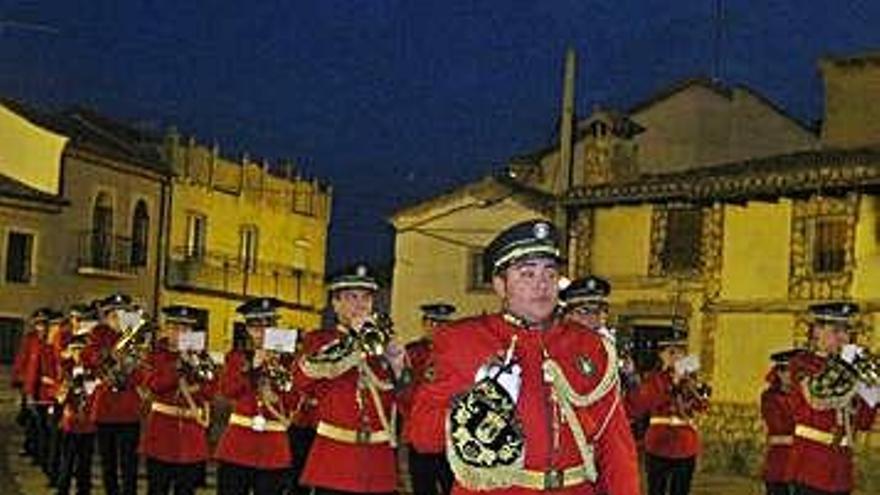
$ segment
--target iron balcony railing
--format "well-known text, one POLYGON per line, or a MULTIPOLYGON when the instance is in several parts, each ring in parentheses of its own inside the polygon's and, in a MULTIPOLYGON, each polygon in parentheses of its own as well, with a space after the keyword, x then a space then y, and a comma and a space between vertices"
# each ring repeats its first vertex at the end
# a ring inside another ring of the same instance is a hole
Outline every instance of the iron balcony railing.
POLYGON ((80 273, 97 272, 113 272, 127 274, 134 274, 142 266, 136 261, 147 258, 132 250, 134 249, 146 249, 146 246, 135 246, 131 238, 108 234, 100 231, 79 231, 78 238, 78 248, 77 269, 80 273))
POLYGON ((275 297, 285 302, 305 307, 316 308, 322 306, 323 288, 323 277, 318 273, 297 268, 291 265, 245 260, 236 254, 213 251, 194 252, 186 247, 175 247, 172 252, 168 265, 167 282, 170 287, 207 291, 235 296, 268 296, 275 297))

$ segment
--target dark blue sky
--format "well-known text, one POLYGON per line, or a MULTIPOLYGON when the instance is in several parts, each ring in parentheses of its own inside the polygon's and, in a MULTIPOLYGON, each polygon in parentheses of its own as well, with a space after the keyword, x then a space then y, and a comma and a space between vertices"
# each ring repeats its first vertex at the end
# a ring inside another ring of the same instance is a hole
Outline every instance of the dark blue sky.
MULTIPOLYGON (((309 173, 332 182, 337 193, 330 245, 332 267, 354 258, 388 261, 392 255, 392 235, 384 220, 395 208, 483 175, 502 165, 507 157, 543 146, 551 140, 558 111, 563 51, 568 44, 579 50, 578 108, 583 112, 597 103, 626 108, 679 79, 712 74, 716 0, 633 0, 477 1, 435 0, 203 1, 157 0, 19 1, 0 0, 0 95, 52 106, 85 104, 109 115, 162 129, 172 124, 205 142, 218 141, 223 151, 232 154, 247 150, 256 157, 300 159, 309 173)), ((753 87, 807 122, 820 117, 821 89, 815 62, 821 55, 853 53, 880 47, 880 1, 724 0, 720 79, 753 87)))

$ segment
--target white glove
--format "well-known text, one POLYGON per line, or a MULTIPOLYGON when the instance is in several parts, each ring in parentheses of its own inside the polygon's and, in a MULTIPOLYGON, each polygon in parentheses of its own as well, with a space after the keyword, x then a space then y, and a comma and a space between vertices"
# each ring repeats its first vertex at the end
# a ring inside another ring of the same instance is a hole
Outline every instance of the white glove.
POLYGON ((855 344, 847 344, 842 347, 840 354, 841 359, 850 364, 851 364, 855 361, 857 357, 861 356, 864 350, 859 346, 855 344))
POLYGON ((675 373, 681 376, 699 371, 700 367, 699 357, 695 355, 690 355, 678 360, 674 364, 675 373))
POLYGON ((857 385, 856 390, 859 396, 867 403, 869 407, 874 408, 880 401, 880 386, 869 386, 860 381, 857 385))
POLYGON ((500 366, 496 364, 481 366, 475 376, 475 382, 478 382, 488 377, 495 379, 510 396, 515 404, 517 401, 521 386, 521 367, 517 364, 513 364, 503 372, 498 374, 500 366))
POLYGON ((72 370, 72 376, 75 377, 80 376, 85 374, 85 370, 83 366, 74 366, 72 370))
POLYGON ((89 395, 93 394, 97 386, 98 382, 94 380, 88 380, 84 382, 84 391, 85 389, 87 395, 89 395))

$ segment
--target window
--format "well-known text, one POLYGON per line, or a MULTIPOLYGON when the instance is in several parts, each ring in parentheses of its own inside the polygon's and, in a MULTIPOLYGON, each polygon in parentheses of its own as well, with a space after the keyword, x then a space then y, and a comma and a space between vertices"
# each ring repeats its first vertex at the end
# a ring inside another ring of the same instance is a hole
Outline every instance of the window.
POLYGON ((311 188, 303 184, 298 184, 294 191, 294 212, 297 213, 310 216, 314 214, 314 194, 311 188))
POLYGON ((149 240, 149 215, 145 201, 139 200, 134 211, 132 223, 131 264, 133 267, 145 267, 147 263, 149 240))
POLYGON ((207 220, 204 215, 196 213, 189 213, 187 216, 187 228, 185 254, 187 258, 191 258, 200 259, 204 257, 206 250, 206 238, 207 220))
POLYGON ((702 215, 699 208, 670 208, 667 212, 666 232, 661 260, 664 273, 681 274, 696 272, 699 268, 700 256, 700 246, 702 234, 702 215))
POLYGON ((240 241, 240 260, 243 271, 252 273, 256 272, 257 265, 258 243, 258 229, 254 226, 246 226, 241 228, 240 241))
POLYGON ((309 244, 307 240, 296 240, 294 246, 292 265, 294 269, 303 271, 308 268, 309 244))
POLYGON ((113 212, 112 201, 108 193, 100 192, 96 199, 93 211, 91 238, 91 256, 92 266, 99 268, 110 268, 112 258, 113 236, 113 212))
POLYGON ((29 283, 32 278, 32 263, 34 238, 32 234, 17 232, 9 232, 7 239, 6 250, 6 262, 5 281, 13 283, 29 283))
POLYGON ((491 287, 492 281, 492 273, 485 265, 484 261, 483 250, 477 250, 469 252, 469 289, 487 289, 491 287))
POLYGON ((812 260, 811 264, 813 273, 818 275, 839 273, 843 271, 845 266, 847 226, 846 218, 838 216, 824 216, 815 218, 812 224, 810 244, 812 251, 812 260))

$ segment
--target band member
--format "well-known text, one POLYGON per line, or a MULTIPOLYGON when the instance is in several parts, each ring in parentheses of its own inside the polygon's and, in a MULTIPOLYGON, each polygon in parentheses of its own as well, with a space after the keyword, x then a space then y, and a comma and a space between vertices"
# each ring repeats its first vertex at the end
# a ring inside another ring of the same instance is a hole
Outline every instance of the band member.
POLYGON ((40 466, 45 474, 50 475, 49 455, 50 451, 51 423, 54 412, 54 405, 57 392, 58 365, 54 351, 50 343, 48 333, 51 326, 57 329, 60 320, 59 313, 48 308, 36 311, 33 321, 33 327, 37 337, 36 343, 29 348, 23 373, 23 390, 30 412, 29 434, 33 437, 34 452, 33 463, 40 466))
POLYGON ((144 383, 153 398, 139 450, 146 457, 148 493, 152 495, 167 495, 173 490, 176 495, 191 495, 195 493, 200 474, 200 465, 208 459, 207 429, 209 420, 209 402, 217 387, 213 363, 205 348, 205 333, 195 331, 197 309, 189 306, 176 305, 163 308, 163 323, 160 336, 146 360, 144 383))
POLYGON ((791 356, 802 351, 795 349, 773 353, 770 360, 774 363, 766 378, 768 385, 761 395, 761 414, 767 430, 767 448, 762 472, 767 495, 791 495, 791 476, 789 470, 789 460, 795 426, 791 398, 792 389, 788 363, 791 356))
POLYGON ((37 447, 37 432, 38 424, 33 402, 28 400, 29 391, 33 395, 32 388, 37 385, 27 378, 29 368, 33 366, 39 359, 42 339, 46 332, 46 319, 49 308, 40 308, 31 314, 26 331, 22 335, 14 360, 12 370, 12 386, 20 392, 20 410, 16 421, 24 430, 23 444, 20 455, 33 458, 36 464, 37 447))
POLYGON ((657 342, 660 369, 648 373, 640 385, 628 395, 629 413, 637 418, 646 415, 650 416, 648 428, 644 438, 645 466, 649 495, 685 495, 689 492, 697 457, 701 448, 694 417, 707 409, 709 389, 695 377, 699 367, 695 356, 686 356, 687 342, 687 333, 675 323, 657 342))
POLYGON ((234 349, 227 354, 220 379, 220 392, 234 404, 229 423, 221 437, 214 456, 219 462, 217 482, 219 495, 281 495, 284 485, 285 475, 291 463, 291 453, 287 433, 290 423, 290 416, 297 404, 297 394, 293 391, 291 369, 283 367, 277 355, 264 349, 264 335, 267 328, 274 326, 278 318, 276 311, 281 302, 273 298, 256 298, 236 308, 245 320, 247 335, 242 349, 234 349))
POLYGON ((614 340, 615 335, 608 326, 609 304, 607 299, 611 289, 610 284, 602 278, 594 276, 589 276, 572 281, 560 293, 560 301, 564 310, 566 318, 590 329, 609 339, 614 340))
POLYGON ((493 288, 501 300, 502 312, 455 321, 434 335, 435 378, 416 392, 411 417, 413 446, 426 452, 444 448, 455 478, 453 493, 527 494, 549 491, 560 494, 638 494, 639 488, 636 452, 617 386, 618 374, 612 345, 601 337, 557 318, 558 284, 561 263, 556 228, 547 222, 536 219, 511 226, 494 239, 486 249, 486 269, 493 274, 493 288))
POLYGON ((389 323, 373 315, 374 296, 379 286, 365 265, 357 265, 354 269, 333 277, 329 285, 330 298, 337 320, 337 328, 312 340, 299 361, 296 375, 298 387, 304 392, 318 397, 317 424, 316 434, 300 482, 313 488, 315 494, 353 493, 392 493, 398 488, 395 453, 396 435, 395 376, 403 370, 404 351, 391 340, 389 323))
POLYGON ((66 315, 59 311, 54 311, 48 319, 48 328, 44 359, 45 369, 43 380, 45 390, 49 397, 50 404, 47 410, 47 437, 46 458, 44 464, 44 470, 49 480, 49 487, 56 487, 60 457, 61 432, 59 426, 62 411, 57 402, 57 398, 62 379, 61 358, 62 345, 70 338, 70 332, 66 315))
POLYGON ((58 402, 62 410, 60 425, 61 432, 60 457, 57 485, 57 495, 65 495, 69 493, 72 481, 76 481, 76 495, 87 495, 91 493, 92 462, 94 449, 96 428, 93 417, 94 391, 97 384, 95 378, 84 368, 81 354, 88 337, 88 327, 81 326, 81 322, 91 321, 97 317, 84 310, 78 317, 77 327, 72 327, 71 335, 64 343, 61 362, 63 380, 58 402))
POLYGON ((791 357, 789 365, 793 387, 794 437, 789 464, 796 495, 848 494, 854 489, 852 448, 856 431, 869 429, 875 419, 880 392, 876 386, 871 386, 859 373, 859 360, 865 358, 865 351, 851 343, 859 310, 857 304, 846 302, 832 302, 812 305, 809 309, 812 316, 809 331, 810 350, 791 357))
POLYGON ((99 302, 100 322, 90 331, 86 347, 83 351, 83 361, 88 372, 98 377, 100 382, 95 391, 93 415, 96 423, 98 452, 101 460, 102 481, 107 495, 135 495, 137 490, 138 455, 137 450, 140 427, 141 398, 137 390, 138 378, 137 363, 132 362, 133 357, 116 348, 121 338, 128 337, 133 329, 128 327, 127 316, 132 307, 131 298, 124 294, 113 294, 99 302))
POLYGON ((412 423, 408 420, 410 416, 411 398, 422 385, 433 380, 434 369, 432 359, 432 339, 436 327, 449 323, 456 309, 453 305, 445 303, 435 303, 421 305, 423 337, 405 346, 410 379, 404 394, 399 399, 403 421, 404 443, 408 445, 408 466, 413 493, 429 495, 450 493, 454 479, 443 449, 439 449, 433 452, 420 451, 413 447, 410 440, 412 423))

